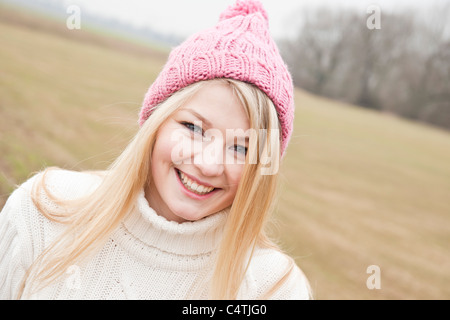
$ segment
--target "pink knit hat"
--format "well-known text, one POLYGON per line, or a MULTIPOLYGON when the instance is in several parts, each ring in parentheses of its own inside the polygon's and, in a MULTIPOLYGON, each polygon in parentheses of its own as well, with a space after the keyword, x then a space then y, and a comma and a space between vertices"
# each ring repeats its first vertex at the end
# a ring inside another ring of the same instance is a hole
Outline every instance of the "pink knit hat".
POLYGON ((275 105, 281 127, 281 155, 283 155, 293 130, 294 109, 292 80, 287 68, 280 55, 278 49, 269 32, 267 13, 260 2, 252 0, 239 0, 221 14, 219 22, 215 27, 198 33, 190 37, 180 45, 172 50, 165 66, 146 94, 140 113, 139 122, 141 126, 151 114, 155 106, 180 89, 198 81, 219 78, 228 78, 250 83, 256 86, 268 95, 275 105))

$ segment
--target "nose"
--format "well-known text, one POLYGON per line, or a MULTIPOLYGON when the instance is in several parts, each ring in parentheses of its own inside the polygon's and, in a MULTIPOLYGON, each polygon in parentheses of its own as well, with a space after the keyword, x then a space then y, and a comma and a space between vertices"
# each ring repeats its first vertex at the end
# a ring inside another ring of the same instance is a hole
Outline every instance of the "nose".
POLYGON ((204 176, 219 176, 223 174, 225 169, 224 164, 223 146, 223 142, 218 139, 216 141, 212 141, 208 143, 204 144, 202 150, 194 155, 194 163, 204 176))

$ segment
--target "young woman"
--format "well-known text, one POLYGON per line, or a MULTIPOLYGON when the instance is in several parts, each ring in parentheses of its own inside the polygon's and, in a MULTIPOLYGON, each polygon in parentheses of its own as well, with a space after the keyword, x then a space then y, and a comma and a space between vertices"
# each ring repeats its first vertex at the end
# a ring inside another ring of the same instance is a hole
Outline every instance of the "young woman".
POLYGON ((258 1, 238 1, 221 15, 219 23, 213 28, 194 35, 172 51, 166 65, 145 96, 139 119, 140 129, 133 140, 109 169, 101 173, 68 171, 50 168, 32 178, 12 193, 0 215, 0 298, 81 299, 310 299, 310 290, 306 278, 293 261, 272 243, 264 231, 274 202, 279 163, 291 135, 294 109, 291 78, 268 31, 267 14, 258 1))

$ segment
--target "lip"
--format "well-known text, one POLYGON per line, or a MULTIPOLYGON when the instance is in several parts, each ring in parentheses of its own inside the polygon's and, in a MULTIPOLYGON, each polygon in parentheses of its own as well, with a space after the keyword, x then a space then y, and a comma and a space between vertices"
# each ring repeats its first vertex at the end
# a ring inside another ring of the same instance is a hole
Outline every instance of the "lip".
POLYGON ((178 182, 180 185, 183 192, 189 197, 196 200, 202 200, 206 199, 210 197, 217 192, 221 188, 216 188, 213 186, 207 183, 205 183, 185 173, 184 171, 174 168, 174 173, 178 182), (179 171, 195 182, 199 184, 203 185, 207 187, 211 187, 215 188, 214 190, 206 194, 202 195, 197 194, 186 188, 182 182, 177 171, 179 171))

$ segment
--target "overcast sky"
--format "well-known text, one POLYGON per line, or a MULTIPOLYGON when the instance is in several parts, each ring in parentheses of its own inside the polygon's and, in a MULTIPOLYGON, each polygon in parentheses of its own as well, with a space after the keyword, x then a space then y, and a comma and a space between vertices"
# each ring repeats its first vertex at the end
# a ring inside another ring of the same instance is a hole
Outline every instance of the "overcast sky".
MULTIPOLYGON (((229 5, 235 2, 234 0, 107 0, 57 0, 68 4, 76 4, 80 6, 81 14, 85 10, 106 16, 119 18, 139 26, 146 25, 164 33, 171 33, 182 36, 187 36, 198 31, 215 25, 221 12, 229 5)), ((449 2, 447 0, 320 0, 260 0, 268 12, 271 33, 276 37, 283 35, 295 25, 297 19, 296 14, 300 8, 305 7, 324 5, 338 9, 345 7, 352 8, 359 11, 364 17, 369 15, 366 11, 370 5, 378 5, 382 11, 402 10, 413 7, 422 10, 435 2, 440 3, 449 2)))

